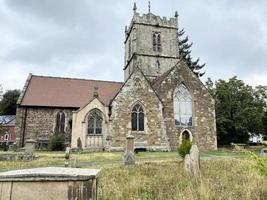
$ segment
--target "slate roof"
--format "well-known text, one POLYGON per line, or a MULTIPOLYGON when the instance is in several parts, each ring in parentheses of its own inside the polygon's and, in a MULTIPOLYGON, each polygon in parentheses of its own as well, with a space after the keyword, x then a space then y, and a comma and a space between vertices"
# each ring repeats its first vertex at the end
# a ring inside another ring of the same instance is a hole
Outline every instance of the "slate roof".
POLYGON ((106 106, 110 104, 110 102, 117 93, 123 84, 122 82, 118 82, 95 80, 79 79, 54 77, 42 76, 30 75, 29 81, 26 82, 25 91, 20 98, 22 98, 18 105, 25 106, 36 106, 55 107, 59 107, 78 108, 83 106, 94 98, 93 95, 96 87, 98 87, 98 92, 99 100, 106 106))
POLYGON ((0 124, 4 126, 15 126, 16 120, 16 115, 0 115, 0 124))

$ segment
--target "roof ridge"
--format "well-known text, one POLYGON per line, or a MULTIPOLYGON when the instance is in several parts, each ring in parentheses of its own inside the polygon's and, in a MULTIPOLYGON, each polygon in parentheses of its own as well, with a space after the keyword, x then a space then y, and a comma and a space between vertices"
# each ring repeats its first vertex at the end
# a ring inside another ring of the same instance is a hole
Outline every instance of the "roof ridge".
POLYGON ((123 84, 124 82, 115 81, 101 80, 97 79, 93 79, 77 78, 66 77, 52 76, 36 75, 32 75, 32 77, 36 77, 49 78, 65 79, 74 80, 89 81, 93 81, 106 82, 110 83, 123 84))

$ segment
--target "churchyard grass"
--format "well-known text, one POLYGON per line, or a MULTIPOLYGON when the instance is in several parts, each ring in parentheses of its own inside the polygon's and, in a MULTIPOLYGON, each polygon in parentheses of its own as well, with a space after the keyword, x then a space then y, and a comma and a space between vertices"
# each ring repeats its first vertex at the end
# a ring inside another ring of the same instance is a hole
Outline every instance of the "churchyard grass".
POLYGON ((150 163, 142 163, 132 167, 114 166, 116 167, 105 167, 102 169, 100 181, 100 200, 117 199, 133 200, 137 199, 180 200, 224 200, 228 199, 235 200, 267 200, 267 181, 266 177, 260 175, 252 166, 251 160, 243 159, 237 159, 229 158, 227 159, 214 158, 210 159, 201 159, 201 178, 198 180, 193 180, 186 175, 183 170, 183 164, 182 160, 150 163))
MULTIPOLYGON (((30 161, 0 161, 0 171, 4 171, 14 169, 18 169, 35 167, 56 166, 64 166, 64 156, 65 156, 64 152, 39 151, 36 152, 37 159, 30 161)), ((70 166, 75 166, 76 160, 78 158, 78 167, 102 167, 108 165, 118 165, 122 163, 123 152, 98 152, 94 153, 86 152, 82 152, 79 157, 76 153, 71 153, 70 160, 70 166)), ((158 161, 164 161, 181 160, 177 152, 140 152, 134 156, 137 162, 158 161)), ((203 158, 214 158, 218 157, 223 158, 243 158, 247 156, 239 152, 234 152, 227 150, 221 150, 217 151, 204 151, 200 153, 203 158)), ((15 154, 15 152, 9 152, 9 154, 15 154)), ((0 154, 4 154, 6 152, 1 152, 0 154)))
MULTIPOLYGON (((259 174, 254 167, 254 163, 244 154, 240 152, 232 152, 231 150, 224 149, 217 151, 201 151, 201 178, 195 181, 189 178, 184 172, 182 159, 179 157, 177 152, 140 152, 135 155, 137 163, 134 167, 123 167, 122 162, 123 152, 107 153, 109 152, 89 153, 82 153, 79 157, 79 166, 83 168, 102 168, 99 184, 100 196, 100 200, 115 199, 160 199, 183 199, 187 200, 194 199, 198 200, 221 199, 221 200, 228 199, 246 200, 253 199, 267 199, 267 179, 259 174)), ((64 165, 64 152, 36 151, 38 158, 32 161, 0 161, 0 170, 4 171, 13 169, 64 165)), ((77 154, 72 152, 71 156, 70 165, 74 165, 77 154)))

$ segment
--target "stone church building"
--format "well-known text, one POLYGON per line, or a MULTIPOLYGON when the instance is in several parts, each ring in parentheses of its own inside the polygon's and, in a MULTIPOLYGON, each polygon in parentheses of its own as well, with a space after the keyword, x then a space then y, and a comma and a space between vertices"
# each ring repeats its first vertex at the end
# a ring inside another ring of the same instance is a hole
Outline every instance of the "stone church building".
POLYGON ((52 77, 29 75, 18 102, 16 128, 16 138, 20 146, 24 145, 26 139, 33 139, 37 141, 39 147, 47 147, 50 137, 55 134, 63 133, 66 137, 66 141, 71 147, 76 148, 79 139, 84 150, 93 151, 124 151, 127 135, 133 135, 135 139, 134 148, 143 148, 150 151, 165 151, 176 150, 183 138, 187 137, 203 149, 217 149, 214 100, 198 77, 189 69, 185 62, 179 59, 178 42, 178 15, 170 19, 162 18, 151 13, 140 15, 137 11, 135 5, 133 17, 129 26, 125 28, 125 45, 124 82, 120 82, 52 77))

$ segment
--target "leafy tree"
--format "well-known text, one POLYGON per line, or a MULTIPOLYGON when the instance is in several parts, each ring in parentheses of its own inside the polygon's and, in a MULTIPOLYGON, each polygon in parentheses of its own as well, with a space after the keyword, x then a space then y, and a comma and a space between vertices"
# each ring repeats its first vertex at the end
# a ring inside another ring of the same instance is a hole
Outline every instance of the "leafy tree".
POLYGON ((16 104, 18 99, 20 95, 20 90, 10 90, 6 92, 5 92, 1 101, 0 102, 0 115, 15 115, 16 113, 16 104))
POLYGON ((179 50, 180 58, 185 61, 191 70, 199 77, 203 76, 206 73, 204 72, 200 72, 200 71, 205 65, 205 63, 201 65, 200 63, 199 65, 200 58, 196 59, 198 60, 193 60, 193 58, 191 56, 191 52, 190 48, 191 48, 193 44, 192 41, 190 44, 188 36, 184 36, 185 32, 183 28, 182 30, 178 31, 179 42, 178 47, 179 45, 179 50))
POLYGON ((215 84, 215 89, 209 79, 206 84, 209 90, 213 93, 215 98, 216 116, 217 133, 218 139, 218 144, 228 144, 232 142, 236 143, 247 142, 250 133, 258 134, 263 132, 264 128, 263 122, 264 118, 264 110, 266 106, 266 91, 261 87, 256 87, 254 90, 251 86, 247 85, 242 81, 237 79, 237 77, 234 77, 228 80, 230 81, 218 80, 215 84))

